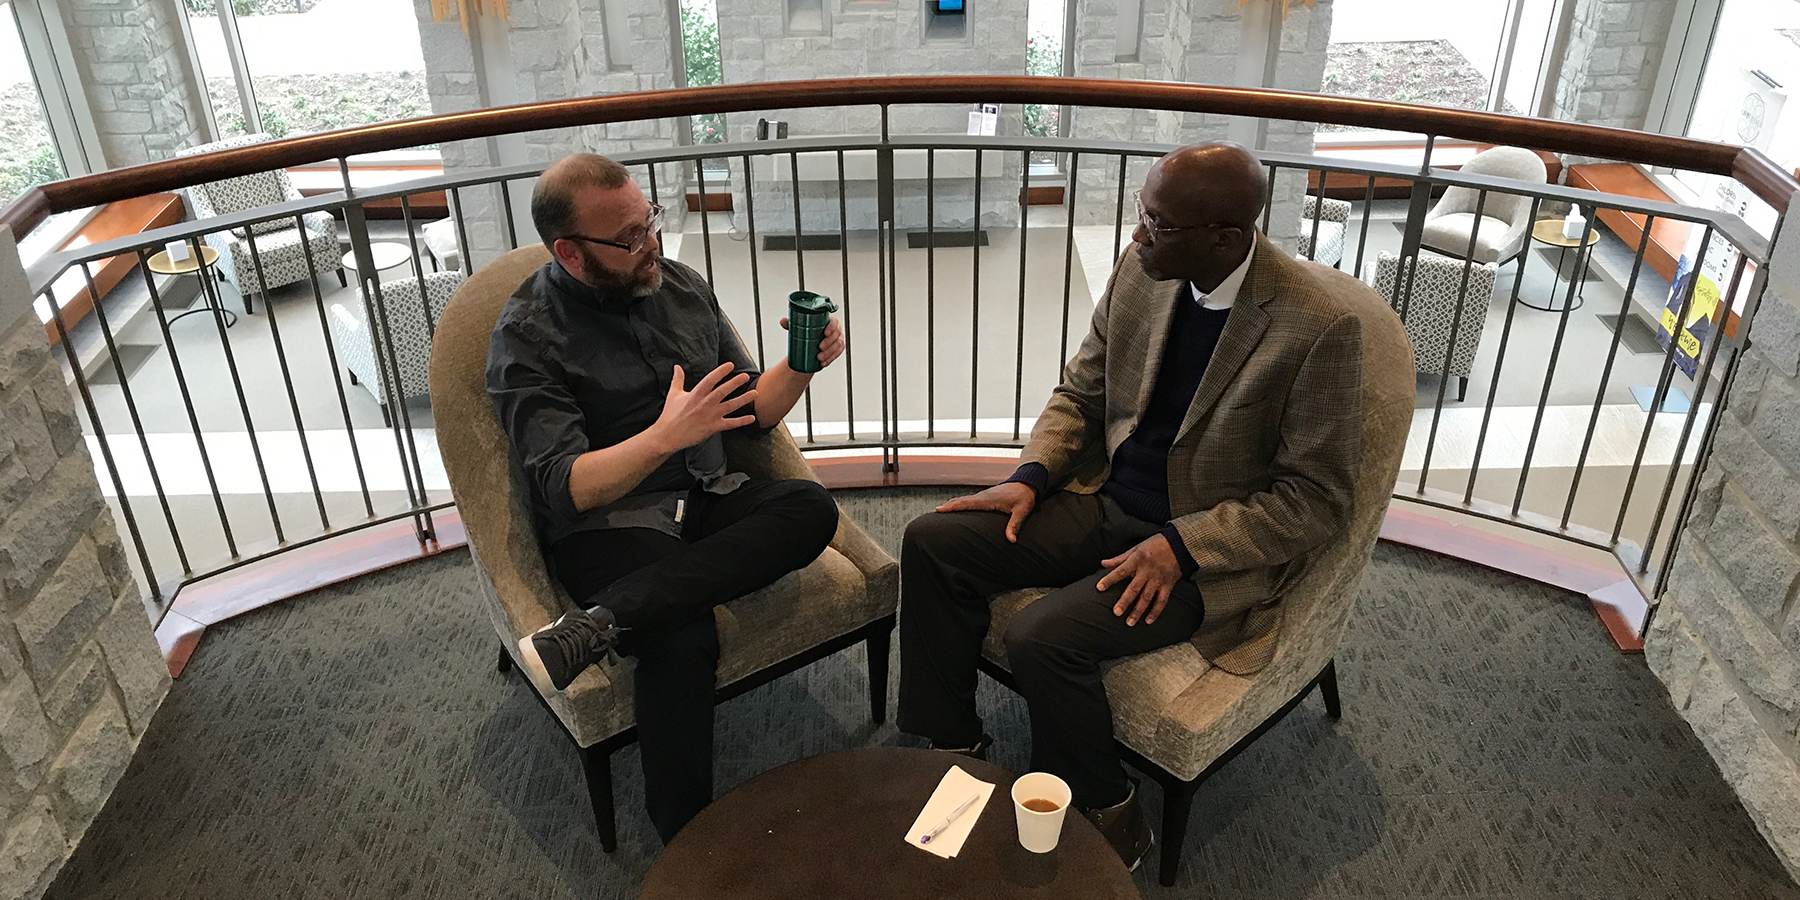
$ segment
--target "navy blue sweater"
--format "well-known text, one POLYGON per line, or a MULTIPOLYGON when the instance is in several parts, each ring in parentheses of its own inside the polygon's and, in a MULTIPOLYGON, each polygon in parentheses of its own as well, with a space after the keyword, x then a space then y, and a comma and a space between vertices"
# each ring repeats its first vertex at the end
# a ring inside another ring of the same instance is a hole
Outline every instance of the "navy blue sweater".
MULTIPOLYGON (((1173 314, 1156 383, 1136 429, 1113 453, 1109 478, 1100 489, 1132 517, 1152 523, 1170 523, 1171 516, 1167 484, 1167 457, 1228 319, 1230 309, 1206 309, 1186 291, 1173 314)), ((1048 470, 1039 463, 1025 463, 1007 481, 1028 484, 1041 496, 1048 491, 1048 470)), ((1185 574, 1191 574, 1197 566, 1172 523, 1162 530, 1185 574)))

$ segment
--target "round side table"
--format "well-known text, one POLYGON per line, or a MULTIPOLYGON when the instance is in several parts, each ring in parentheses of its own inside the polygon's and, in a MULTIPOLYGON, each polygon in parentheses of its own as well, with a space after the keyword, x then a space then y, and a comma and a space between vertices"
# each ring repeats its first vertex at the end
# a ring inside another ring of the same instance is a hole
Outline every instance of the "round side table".
POLYGON ((754 900, 969 898, 973 900, 1012 900, 1016 898, 1080 898, 1084 900, 1137 900, 1139 896, 1130 874, 1114 850, 1086 818, 1072 810, 1067 814, 1057 849, 1036 855, 1019 846, 1010 789, 1014 776, 995 765, 938 751, 897 748, 867 748, 821 755, 787 764, 750 780, 711 804, 682 829, 649 870, 639 900, 689 900, 714 897, 754 900), (908 845, 903 837, 951 765, 997 785, 958 856, 945 859, 908 845))
MULTIPOLYGON (((1559 285, 1572 279, 1577 285, 1571 311, 1580 308, 1584 302, 1585 271, 1591 247, 1601 239, 1597 223, 1589 227, 1585 245, 1579 238, 1566 238, 1562 232, 1563 219, 1547 218, 1535 221, 1531 234, 1532 239, 1559 248, 1554 282, 1559 285), (1570 279, 1563 279, 1566 255, 1570 249, 1576 249, 1576 267, 1570 279)), ((1568 295, 1559 289, 1542 305, 1534 303, 1522 296, 1517 300, 1522 304, 1541 311, 1562 312, 1568 295)))
POLYGON ((150 271, 157 274, 174 276, 200 273, 202 305, 188 309, 169 318, 167 322, 172 323, 188 315, 211 312, 223 318, 227 328, 236 325, 237 315, 224 307, 214 280, 215 276, 214 267, 219 257, 217 250, 211 246, 202 244, 199 248, 200 254, 176 262, 165 249, 153 255, 145 262, 150 271))
MULTIPOLYGON (((373 264, 373 271, 369 274, 374 277, 379 277, 379 273, 398 266, 408 261, 411 257, 411 251, 408 245, 395 242, 376 241, 370 244, 369 249, 373 264)), ((342 255, 341 262, 343 268, 352 271, 358 271, 358 263, 354 249, 342 255)))

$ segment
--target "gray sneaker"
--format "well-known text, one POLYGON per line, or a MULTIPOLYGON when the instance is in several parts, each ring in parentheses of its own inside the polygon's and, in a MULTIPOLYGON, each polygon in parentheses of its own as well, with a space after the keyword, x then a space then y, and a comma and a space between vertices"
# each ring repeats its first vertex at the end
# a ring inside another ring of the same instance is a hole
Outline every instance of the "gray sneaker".
POLYGON ((588 611, 574 611, 518 641, 520 663, 534 685, 543 694, 564 690, 585 668, 599 661, 617 644, 621 630, 611 612, 601 606, 588 611))
POLYGON ((1084 811, 1084 815, 1090 820, 1108 841, 1130 870, 1135 871, 1147 855, 1154 842, 1154 834, 1142 810, 1136 779, 1131 779, 1130 793, 1125 801, 1115 806, 1084 811))

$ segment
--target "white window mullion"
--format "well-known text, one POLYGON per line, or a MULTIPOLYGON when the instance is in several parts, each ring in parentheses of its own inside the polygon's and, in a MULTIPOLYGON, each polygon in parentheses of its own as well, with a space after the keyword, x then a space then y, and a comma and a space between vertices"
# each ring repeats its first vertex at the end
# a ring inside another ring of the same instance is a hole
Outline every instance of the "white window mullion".
POLYGON ((73 176, 103 171, 108 167, 82 80, 75 65, 67 33, 59 14, 45 15, 39 0, 12 0, 27 60, 42 99, 52 137, 68 175, 73 176))
POLYGON ((247 133, 257 133, 263 131, 263 125, 255 95, 251 75, 243 49, 234 9, 230 0, 217 0, 215 7, 223 33, 226 50, 230 60, 241 103, 247 133))

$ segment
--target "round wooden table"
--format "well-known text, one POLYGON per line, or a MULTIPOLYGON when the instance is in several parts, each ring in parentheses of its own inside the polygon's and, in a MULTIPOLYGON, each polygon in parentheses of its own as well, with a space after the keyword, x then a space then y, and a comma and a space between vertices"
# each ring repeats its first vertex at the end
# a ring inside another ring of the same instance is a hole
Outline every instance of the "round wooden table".
POLYGON ((152 273, 166 275, 182 275, 200 272, 202 305, 188 309, 169 318, 169 324, 191 314, 211 312, 221 316, 229 328, 236 324, 236 314, 224 308, 213 278, 213 268, 219 257, 218 251, 212 246, 203 244, 199 246, 200 254, 197 258, 190 254, 187 258, 179 261, 174 260, 166 250, 160 251, 148 258, 146 265, 152 273))
POLYGON ((888 898, 1007 900, 1014 898, 1081 898, 1085 900, 1136 900, 1139 896, 1130 874, 1107 842, 1083 816, 1069 812, 1056 851, 1034 855, 1019 846, 1009 788, 1015 777, 995 765, 938 751, 892 748, 868 748, 822 755, 788 764, 748 781, 707 807, 681 831, 650 869, 640 895, 643 900, 690 900, 707 897, 795 900, 854 897, 881 900, 888 898), (958 856, 947 860, 906 844, 905 834, 951 764, 997 786, 958 856))
MULTIPOLYGON (((1554 282, 1559 284, 1565 280, 1575 281, 1578 285, 1570 311, 1578 309, 1584 304, 1584 292, 1585 272, 1589 248, 1600 240, 1598 222, 1589 226, 1586 243, 1582 243, 1581 238, 1567 238, 1562 233, 1563 219, 1546 218, 1535 221, 1532 230, 1532 239, 1559 248, 1554 282), (1577 249, 1575 270, 1569 279, 1562 278, 1566 254, 1571 249, 1577 249)), ((1562 312, 1568 295, 1561 290, 1557 290, 1544 305, 1533 303, 1521 295, 1518 302, 1540 311, 1562 312)))

